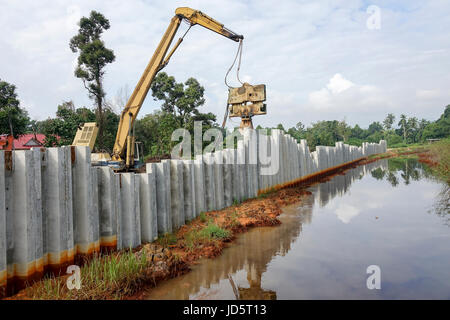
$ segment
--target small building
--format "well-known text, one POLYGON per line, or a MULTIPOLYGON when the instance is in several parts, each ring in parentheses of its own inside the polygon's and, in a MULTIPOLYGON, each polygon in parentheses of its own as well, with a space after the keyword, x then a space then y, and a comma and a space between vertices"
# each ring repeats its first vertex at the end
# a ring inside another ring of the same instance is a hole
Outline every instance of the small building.
MULTIPOLYGON (((14 149, 17 150, 28 150, 34 147, 43 147, 45 139, 45 135, 43 134, 36 134, 30 133, 32 134, 24 134, 15 139, 14 140, 14 149)), ((4 149, 4 143, 1 142, 6 142, 8 138, 8 135, 2 134, 4 135, 0 135, 0 150, 4 149)))

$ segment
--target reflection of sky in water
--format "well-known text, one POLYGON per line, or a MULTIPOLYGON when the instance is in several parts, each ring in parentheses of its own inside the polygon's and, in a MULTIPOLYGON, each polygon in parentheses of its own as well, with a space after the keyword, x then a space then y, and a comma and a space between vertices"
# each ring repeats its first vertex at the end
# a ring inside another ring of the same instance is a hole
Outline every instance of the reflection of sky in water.
POLYGON ((450 299, 450 228, 443 223, 442 217, 429 212, 441 189, 441 185, 426 178, 426 174, 415 161, 407 164, 385 160, 352 170, 343 176, 337 176, 328 182, 311 188, 313 195, 300 204, 289 207, 281 217, 282 224, 276 227, 256 228, 242 235, 218 258, 202 262, 186 275, 166 282, 150 292, 148 299, 224 299, 247 298, 310 299, 450 299), (366 268, 373 264, 381 267, 381 290, 367 290, 366 285, 366 268))

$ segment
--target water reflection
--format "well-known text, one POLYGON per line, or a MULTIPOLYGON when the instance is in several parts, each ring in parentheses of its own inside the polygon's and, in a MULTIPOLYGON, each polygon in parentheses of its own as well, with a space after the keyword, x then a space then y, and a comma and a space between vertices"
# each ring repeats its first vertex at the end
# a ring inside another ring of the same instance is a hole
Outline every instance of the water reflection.
POLYGON ((165 282, 148 292, 147 299, 243 299, 247 300, 256 299, 277 299, 276 291, 264 287, 262 279, 274 257, 284 257, 291 249, 292 244, 296 242, 303 229, 303 225, 311 224, 314 206, 316 198, 320 207, 326 206, 328 202, 337 196, 341 196, 347 192, 354 181, 375 170, 387 170, 388 166, 387 160, 382 160, 377 162, 355 168, 349 171, 344 175, 339 175, 330 180, 315 187, 313 195, 307 197, 302 201, 301 206, 293 206, 286 209, 282 217, 282 225, 275 227, 266 227, 253 229, 243 234, 233 243, 231 247, 226 249, 221 256, 215 259, 204 261, 193 267, 193 271, 183 276, 165 282))
POLYGON ((446 184, 444 185, 443 185, 441 190, 437 196, 434 204, 430 210, 430 212, 434 212, 442 218, 443 218, 445 224, 450 227, 450 186, 446 184))
MULTIPOLYGON (((404 185, 409 185, 413 181, 417 181, 424 179, 437 180, 431 173, 429 168, 425 165, 421 163, 416 159, 405 158, 405 159, 392 158, 388 160, 387 165, 371 171, 371 176, 378 180, 385 180, 389 182, 392 187, 397 187, 402 181, 404 185)), ((443 183, 441 191, 437 194, 433 204, 429 211, 431 213, 437 214, 443 218, 446 225, 450 226, 450 185, 443 183)))
POLYGON ((376 169, 371 172, 372 177, 378 180, 382 180, 384 179, 390 183, 394 187, 398 186, 400 182, 400 178, 405 185, 409 185, 411 181, 418 181, 423 178, 433 178, 428 168, 416 159, 410 159, 392 158, 387 161, 387 167, 381 168, 376 169))
POLYGON ((386 299, 450 299, 450 229, 440 221, 440 216, 449 224, 449 188, 431 177, 425 166, 412 159, 386 159, 350 170, 344 175, 338 175, 329 181, 310 188, 313 193, 299 204, 286 208, 280 218, 282 224, 276 227, 256 228, 242 235, 216 259, 202 261, 188 274, 166 282, 148 292, 147 299, 386 299), (373 264, 380 266, 382 274, 382 290, 368 290, 366 286, 366 268, 373 264))
POLYGON ((329 181, 319 185, 317 195, 319 202, 320 206, 323 207, 327 205, 329 201, 337 196, 341 196, 348 192, 352 183, 354 183, 354 181, 362 179, 363 176, 378 170, 383 172, 388 170, 389 164, 387 159, 383 159, 376 162, 370 163, 366 165, 358 167, 349 171, 347 171, 345 175, 338 175, 329 181))

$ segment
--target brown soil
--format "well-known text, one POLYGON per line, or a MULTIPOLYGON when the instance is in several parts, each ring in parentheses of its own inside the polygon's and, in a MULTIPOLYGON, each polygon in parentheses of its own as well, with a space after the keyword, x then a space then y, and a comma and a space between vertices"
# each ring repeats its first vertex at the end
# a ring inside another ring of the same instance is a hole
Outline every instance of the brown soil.
POLYGON ((432 154, 428 152, 426 152, 418 154, 419 160, 419 162, 423 163, 431 167, 435 167, 439 165, 439 162, 437 158, 432 154))

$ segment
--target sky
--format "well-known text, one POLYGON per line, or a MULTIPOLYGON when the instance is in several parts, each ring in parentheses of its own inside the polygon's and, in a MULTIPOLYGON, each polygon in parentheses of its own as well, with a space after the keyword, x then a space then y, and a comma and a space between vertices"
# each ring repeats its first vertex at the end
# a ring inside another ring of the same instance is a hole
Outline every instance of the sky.
MULTIPOLYGON (((346 120, 350 125, 358 124, 366 128, 372 121, 382 121, 388 113, 394 113, 398 118, 401 113, 431 120, 437 119, 450 102, 450 2, 446 0, 363 1, 357 0, 316 1, 264 0, 246 1, 228 0, 164 1, 136 0, 20 1, 0 0, 0 79, 16 85, 22 108, 26 108, 33 119, 41 120, 55 116, 57 105, 71 99, 77 107, 93 107, 81 80, 73 75, 77 57, 69 48, 69 41, 77 32, 79 19, 96 9, 110 20, 111 28, 102 35, 106 46, 114 51, 117 60, 107 66, 104 80, 107 100, 118 102, 118 98, 132 92, 177 8, 185 6, 200 10, 244 37, 240 79, 251 84, 266 84, 268 115, 253 117, 254 125, 275 126, 281 122, 286 129, 300 122, 307 125, 320 120, 346 120)), ((190 77, 196 78, 205 89, 206 102, 200 111, 215 113, 220 124, 223 117, 228 91, 224 77, 236 54, 237 43, 199 26, 193 26, 164 71, 175 77, 178 82, 184 82, 190 77)), ((149 94, 141 109, 139 118, 159 108, 161 104, 149 94)), ((231 71, 227 81, 234 86, 239 86, 235 71, 231 71)), ((182 35, 187 28, 187 24, 182 24, 175 39, 182 35)), ((236 126, 240 123, 235 117, 227 125, 236 126)))

